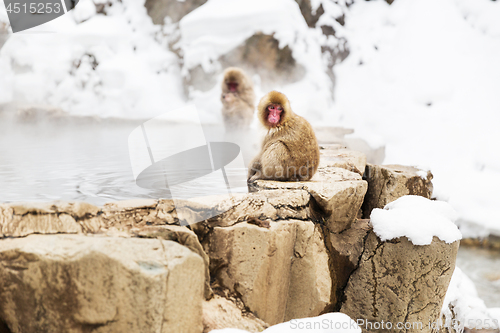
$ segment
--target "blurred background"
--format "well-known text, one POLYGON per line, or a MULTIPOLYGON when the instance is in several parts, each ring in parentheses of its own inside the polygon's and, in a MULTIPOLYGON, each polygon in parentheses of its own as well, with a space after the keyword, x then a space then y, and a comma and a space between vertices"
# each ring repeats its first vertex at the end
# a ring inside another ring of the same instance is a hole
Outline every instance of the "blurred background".
MULTIPOLYGON (((127 149, 127 137, 131 130, 146 120, 191 103, 195 104, 209 133, 217 133, 221 125, 220 85, 223 70, 229 66, 240 66, 253 78, 258 98, 271 89, 280 90, 288 96, 295 112, 307 118, 326 141, 343 141, 368 153, 369 163, 412 165, 433 171, 434 198, 449 202, 460 215, 458 223, 464 237, 490 248, 500 248, 500 65, 500 2, 489 0, 238 0, 81 0, 71 12, 46 24, 12 35, 3 0, 0 0, 0 202, 63 200, 84 200, 95 204, 136 197, 163 197, 164 193, 140 189, 134 184, 127 149)), ((500 256, 498 250, 469 248, 461 250, 458 264, 474 281, 481 297, 489 308, 500 307, 500 256)), ((173 121, 185 121, 181 114, 169 113, 173 121)))

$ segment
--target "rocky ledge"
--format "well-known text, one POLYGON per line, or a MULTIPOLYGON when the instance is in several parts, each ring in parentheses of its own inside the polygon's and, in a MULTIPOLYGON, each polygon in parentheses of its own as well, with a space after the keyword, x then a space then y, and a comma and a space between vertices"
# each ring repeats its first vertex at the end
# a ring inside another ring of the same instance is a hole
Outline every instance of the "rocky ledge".
POLYGON ((98 207, 85 203, 1 204, 0 210, 0 332, 207 332, 213 329, 231 327, 257 332, 269 326, 296 318, 316 316, 329 312, 344 312, 355 320, 404 322, 437 320, 454 268, 458 242, 446 243, 436 238, 429 245, 417 246, 404 237, 383 241, 375 233, 368 218, 371 211, 408 194, 430 197, 432 190, 432 173, 403 166, 367 165, 365 155, 337 145, 322 146, 320 168, 312 180, 307 182, 256 181, 250 193, 227 199, 212 197, 198 200, 200 207, 194 205, 183 207, 198 215, 202 206, 220 214, 188 227, 180 226, 174 203, 169 200, 136 200, 111 203, 98 207))

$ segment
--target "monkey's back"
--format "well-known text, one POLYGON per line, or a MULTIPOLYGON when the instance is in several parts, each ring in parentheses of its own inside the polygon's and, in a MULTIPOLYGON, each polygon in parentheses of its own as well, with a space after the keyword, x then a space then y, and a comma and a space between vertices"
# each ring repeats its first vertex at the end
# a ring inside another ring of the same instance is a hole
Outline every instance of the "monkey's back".
POLYGON ((283 180, 310 180, 318 168, 320 155, 317 140, 312 127, 307 120, 293 113, 293 115, 282 128, 271 129, 264 139, 262 148, 263 154, 270 151, 277 157, 280 164, 286 170, 294 167, 297 172, 294 177, 292 174, 283 180), (308 170, 302 174, 297 171, 304 169, 308 170))

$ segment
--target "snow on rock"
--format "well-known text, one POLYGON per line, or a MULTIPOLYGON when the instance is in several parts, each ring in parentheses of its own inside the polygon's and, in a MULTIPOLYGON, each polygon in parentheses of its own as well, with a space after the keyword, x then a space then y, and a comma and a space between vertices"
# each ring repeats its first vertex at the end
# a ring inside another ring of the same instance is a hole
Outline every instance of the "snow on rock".
POLYGON ((474 284, 463 272, 460 268, 456 267, 455 269, 446 294, 441 313, 444 318, 444 327, 453 327, 458 332, 462 332, 464 327, 471 329, 486 329, 499 328, 500 318, 500 313, 499 309, 488 309, 483 301, 479 298, 474 284))
POLYGON ((384 0, 372 1, 356 1, 346 13, 343 34, 349 43, 351 53, 345 61, 334 67, 336 76, 335 111, 331 113, 332 120, 355 130, 356 135, 366 138, 370 142, 377 137, 386 144, 386 164, 427 165, 434 174, 434 194, 438 199, 448 201, 459 214, 458 224, 465 237, 487 236, 490 232, 500 236, 500 205, 500 154, 500 132, 497 128, 500 123, 500 100, 497 95, 500 90, 500 22, 499 18, 500 2, 481 0, 397 0, 390 6, 384 0))
POLYGON ((388 204, 382 209, 374 209, 371 214, 370 219, 373 226, 373 230, 382 241, 389 240, 400 237, 406 237, 415 245, 430 245, 434 236, 436 236, 447 243, 452 243, 462 238, 461 234, 454 222, 458 216, 456 212, 448 203, 441 201, 433 201, 423 197, 408 195, 400 198, 388 204))
MULTIPOLYGON (((22 33, 12 34, 0 52, 0 64, 8 63, 14 73, 6 84, 13 87, 12 99, 18 102, 49 104, 63 109, 74 115, 95 115, 103 117, 148 118, 184 105, 182 82, 177 57, 165 47, 160 27, 154 25, 146 12, 143 1, 123 0, 125 1, 112 0, 105 6, 105 14, 96 14, 95 4, 90 0, 81 0, 73 11, 56 19, 22 33)), ((0 81, 6 80, 1 76, 0 81)))
MULTIPOLYGON (((341 313, 327 313, 316 317, 297 319, 293 319, 288 322, 278 324, 270 327, 262 332, 264 333, 304 333, 308 332, 327 333, 361 333, 362 331, 355 321, 345 314, 341 313)), ((213 333, 247 333, 249 332, 237 329, 226 328, 226 329, 215 330, 209 331, 213 333)))
MULTIPOLYGON (((293 58, 306 69, 305 77, 298 82, 282 86, 276 86, 275 89, 280 90, 288 96, 296 113, 307 117, 311 121, 321 121, 327 111, 331 108, 333 84, 326 73, 326 60, 321 50, 321 45, 327 37, 323 35, 320 28, 308 28, 297 3, 292 0, 278 0, 274 1, 258 0, 241 0, 236 2, 229 0, 211 0, 193 11, 184 17, 179 24, 181 35, 180 46, 183 52, 183 75, 189 75, 188 71, 200 65, 206 73, 213 73, 221 70, 221 66, 217 59, 243 43, 248 38, 257 33, 272 34, 279 42, 279 48, 289 45, 293 58)), ((204 95, 193 91, 191 96, 204 95)), ((212 104, 216 101, 213 97, 212 104)), ((222 80, 218 78, 217 83, 222 80)))
POLYGON ((184 52, 184 69, 190 69, 201 64, 205 72, 212 72, 214 62, 221 56, 242 43, 258 31, 266 34, 275 34, 275 38, 280 42, 280 48, 289 45, 293 45, 296 38, 303 38, 308 28, 296 2, 292 0, 277 0, 273 1, 261 0, 246 0, 242 1, 222 0, 211 0, 187 15, 180 21, 180 27, 182 39, 182 48, 184 52))

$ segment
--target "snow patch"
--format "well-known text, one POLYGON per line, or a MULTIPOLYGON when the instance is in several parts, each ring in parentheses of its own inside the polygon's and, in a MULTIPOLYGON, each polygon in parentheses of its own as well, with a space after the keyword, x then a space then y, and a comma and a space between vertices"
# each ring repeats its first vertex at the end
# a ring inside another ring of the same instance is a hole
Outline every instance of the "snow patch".
POLYGON ((461 234, 454 222, 458 218, 458 214, 448 203, 440 201, 433 201, 420 196, 408 195, 410 196, 404 196, 388 204, 382 209, 374 209, 371 214, 370 218, 374 231, 381 240, 385 241, 400 237, 406 237, 415 245, 431 245, 434 235, 447 243, 452 243, 462 238, 461 234))
MULTIPOLYGON (((362 331, 354 320, 345 314, 341 313, 327 313, 316 317, 297 319, 293 319, 288 322, 278 324, 270 327, 262 332, 264 333, 307 333, 311 332, 326 333, 361 333, 362 331)), ((226 328, 226 329, 215 330, 209 331, 213 333, 250 333, 243 330, 226 328)))
POLYGON ((445 320, 444 327, 452 327, 460 333, 463 332, 464 326, 470 329, 484 329, 499 328, 498 324, 500 319, 499 309, 488 309, 483 301, 479 298, 474 284, 463 272, 460 268, 456 267, 452 276, 443 304, 441 313, 445 320), (496 325, 494 320, 497 320, 496 325))

